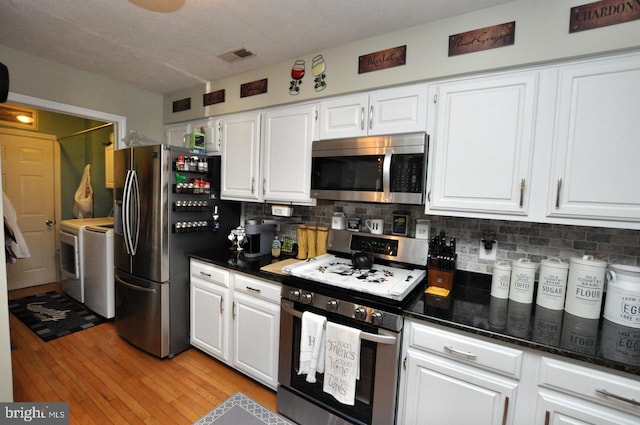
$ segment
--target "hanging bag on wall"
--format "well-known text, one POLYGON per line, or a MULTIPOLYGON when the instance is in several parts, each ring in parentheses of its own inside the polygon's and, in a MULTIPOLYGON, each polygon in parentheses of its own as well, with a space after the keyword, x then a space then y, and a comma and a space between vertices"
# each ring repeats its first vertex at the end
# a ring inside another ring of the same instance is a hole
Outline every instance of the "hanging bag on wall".
POLYGON ((88 218, 93 217, 93 198, 94 194, 90 179, 90 164, 87 164, 84 170, 84 172, 79 185, 75 193, 74 199, 73 214, 75 218, 88 218))

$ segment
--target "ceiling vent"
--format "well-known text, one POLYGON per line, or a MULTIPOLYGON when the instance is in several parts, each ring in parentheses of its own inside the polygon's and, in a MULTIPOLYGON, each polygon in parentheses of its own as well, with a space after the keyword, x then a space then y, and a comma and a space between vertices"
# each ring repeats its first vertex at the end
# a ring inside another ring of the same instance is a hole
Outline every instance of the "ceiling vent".
POLYGON ((238 49, 224 53, 218 56, 220 58, 227 62, 232 63, 236 62, 240 60, 255 56, 252 52, 243 47, 243 48, 238 49))

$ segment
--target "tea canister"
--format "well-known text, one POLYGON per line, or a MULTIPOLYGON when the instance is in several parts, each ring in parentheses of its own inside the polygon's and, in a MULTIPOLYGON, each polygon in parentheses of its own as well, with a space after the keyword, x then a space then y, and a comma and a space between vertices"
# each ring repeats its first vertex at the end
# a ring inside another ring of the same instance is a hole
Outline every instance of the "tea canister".
POLYGON ((565 301, 567 279, 569 267, 568 263, 564 262, 557 258, 550 258, 541 261, 541 265, 538 282, 538 288, 536 304, 549 309, 556 310, 563 310, 565 301))
POLYGON ((505 299, 509 298, 509 291, 512 267, 508 261, 498 261, 493 265, 493 270, 491 286, 491 296, 498 298, 505 299))
POLYGON ((587 255, 580 258, 577 257, 571 258, 568 276, 566 299, 564 308, 566 312, 579 317, 590 319, 599 319, 602 305, 606 264, 606 262, 594 259, 592 256, 587 255))
POLYGON ((640 328, 640 268, 631 266, 613 264, 609 268, 606 272, 607 280, 607 290, 603 316, 612 322, 629 327, 640 328))
POLYGON ((537 263, 531 262, 529 259, 521 258, 513 263, 512 267, 509 292, 509 299, 522 303, 532 303, 533 299, 535 280, 535 276, 537 268, 537 263))

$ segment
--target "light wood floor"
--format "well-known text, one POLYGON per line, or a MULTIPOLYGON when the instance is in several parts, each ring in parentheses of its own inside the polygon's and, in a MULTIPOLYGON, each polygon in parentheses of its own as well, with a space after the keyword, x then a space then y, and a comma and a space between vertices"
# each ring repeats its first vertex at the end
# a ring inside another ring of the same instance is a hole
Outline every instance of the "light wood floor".
MULTIPOLYGON (((110 322, 45 343, 10 313, 10 337, 13 345, 12 356, 14 400, 18 402, 69 402, 70 424, 191 424, 239 390, 272 411, 276 410, 275 392, 238 373, 196 349, 192 348, 170 359, 158 359, 135 348, 117 336, 114 325, 110 322)), ((9 292, 9 300, 50 290, 59 290, 57 283, 9 292)))

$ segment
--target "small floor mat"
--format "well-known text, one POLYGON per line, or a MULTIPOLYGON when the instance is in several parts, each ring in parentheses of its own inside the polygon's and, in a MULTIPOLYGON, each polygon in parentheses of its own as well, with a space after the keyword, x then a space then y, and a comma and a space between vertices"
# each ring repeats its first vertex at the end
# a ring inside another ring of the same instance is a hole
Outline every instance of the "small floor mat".
POLYGON ((9 301, 9 311, 26 325, 43 340, 48 342, 57 338, 95 326, 106 321, 104 317, 98 315, 66 296, 51 290, 51 292, 34 295, 9 301))
POLYGON ((263 425, 267 424, 274 425, 293 425, 293 424, 254 401, 239 391, 216 408, 193 424, 196 425, 263 425))

